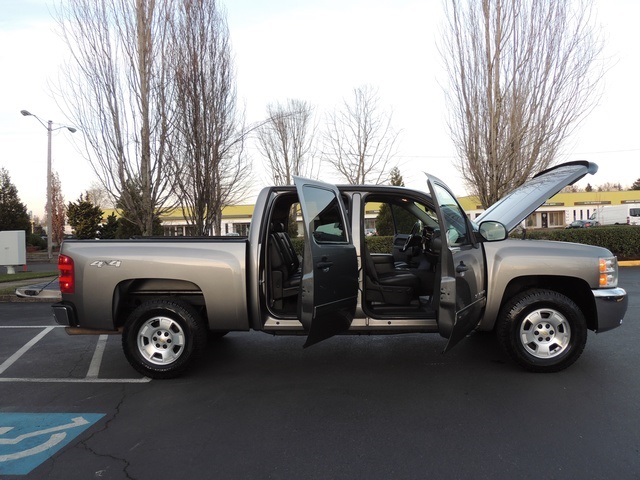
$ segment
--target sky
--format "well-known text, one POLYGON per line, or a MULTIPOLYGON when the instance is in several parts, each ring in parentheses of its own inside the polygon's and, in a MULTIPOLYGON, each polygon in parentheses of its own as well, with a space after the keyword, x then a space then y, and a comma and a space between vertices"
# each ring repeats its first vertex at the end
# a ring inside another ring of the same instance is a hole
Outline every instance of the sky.
MULTIPOLYGON (((424 190, 424 171, 446 181, 457 196, 467 195, 454 164, 455 152, 446 126, 447 110, 443 88, 447 79, 435 45, 443 20, 441 0, 231 0, 225 1, 237 73, 238 96, 249 124, 264 118, 267 104, 296 98, 312 104, 320 130, 326 113, 352 98, 354 88, 367 84, 378 89, 381 108, 393 112, 393 127, 401 132, 398 141, 398 155, 394 158, 408 187, 424 190)), ((71 125, 51 92, 59 77, 59 68, 68 52, 56 32, 56 25, 51 13, 54 3, 49 0, 0 0, 0 97, 0 167, 7 169, 23 203, 32 214, 43 217, 46 199, 47 131, 34 117, 23 117, 19 111, 26 109, 44 121, 53 120, 55 130, 52 137, 52 169, 59 174, 66 203, 75 200, 98 179, 78 148, 82 141, 82 132, 70 133, 63 126, 71 125)), ((609 68, 604 78, 603 93, 597 106, 568 140, 559 161, 586 159, 599 164, 599 172, 579 184, 600 185, 609 182, 627 187, 640 177, 640 89, 637 82, 640 77, 640 3, 635 0, 595 0, 596 20, 606 41, 604 54, 609 68)), ((248 150, 254 165, 254 193, 269 182, 258 153, 252 149, 248 150)), ((322 168, 321 179, 338 181, 328 168, 322 168)), ((248 196, 245 203, 253 203, 254 197, 248 196)))

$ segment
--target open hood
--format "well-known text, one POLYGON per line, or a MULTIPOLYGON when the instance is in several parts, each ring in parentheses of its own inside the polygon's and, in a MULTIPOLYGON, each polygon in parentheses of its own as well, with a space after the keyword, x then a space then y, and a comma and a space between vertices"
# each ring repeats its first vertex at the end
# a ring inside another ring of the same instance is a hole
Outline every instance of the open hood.
POLYGON ((587 174, 595 174, 599 168, 596 164, 586 161, 574 161, 555 166, 539 173, 491 206, 474 220, 477 224, 488 220, 502 222, 508 231, 512 230, 547 200, 559 192, 565 187, 574 183, 582 178, 587 174))

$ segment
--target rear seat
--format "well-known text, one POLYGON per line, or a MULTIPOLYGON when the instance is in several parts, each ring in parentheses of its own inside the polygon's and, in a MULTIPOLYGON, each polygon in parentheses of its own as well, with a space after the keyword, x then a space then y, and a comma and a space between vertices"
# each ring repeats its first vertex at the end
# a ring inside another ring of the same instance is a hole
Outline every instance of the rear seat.
POLYGON ((291 296, 297 295, 301 280, 300 261, 296 253, 289 235, 285 232, 283 223, 275 222, 271 224, 269 239, 270 271, 271 279, 270 283, 272 304, 275 308, 282 308, 282 299, 291 296))

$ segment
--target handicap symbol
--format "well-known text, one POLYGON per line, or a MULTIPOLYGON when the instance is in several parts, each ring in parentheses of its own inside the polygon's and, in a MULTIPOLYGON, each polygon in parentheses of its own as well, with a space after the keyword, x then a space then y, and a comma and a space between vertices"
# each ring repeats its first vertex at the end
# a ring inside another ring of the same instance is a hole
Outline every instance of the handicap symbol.
POLYGON ((49 458, 86 429, 101 418, 104 414, 16 414, 0 413, 0 474, 26 474, 49 458))

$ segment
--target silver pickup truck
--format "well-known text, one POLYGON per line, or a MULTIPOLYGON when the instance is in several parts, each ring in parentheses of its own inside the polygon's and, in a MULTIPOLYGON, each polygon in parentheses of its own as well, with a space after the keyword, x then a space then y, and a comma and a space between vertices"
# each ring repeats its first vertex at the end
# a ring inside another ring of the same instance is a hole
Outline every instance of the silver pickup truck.
POLYGON ((304 334, 306 347, 340 333, 394 334, 415 332, 438 333, 446 339, 445 352, 474 330, 496 331, 501 345, 518 364, 531 371, 546 372, 562 370, 576 361, 585 347, 588 329, 601 332, 620 326, 627 308, 627 293, 618 286, 618 260, 605 248, 575 244, 507 238, 508 232, 563 187, 597 171, 596 164, 581 161, 562 164, 542 172, 471 221, 447 187, 434 176, 425 177, 428 193, 392 186, 337 186, 297 177, 294 186, 267 187, 258 196, 248 238, 170 238, 111 241, 64 241, 59 259, 61 302, 52 305, 56 320, 76 332, 121 331, 124 354, 135 369, 151 378, 168 378, 181 374, 207 346, 207 336, 254 329, 273 334, 304 334), (395 233, 389 253, 371 253, 364 220, 384 208, 390 215, 395 233), (301 215, 303 220, 304 254, 297 255, 288 232, 290 223, 301 215))

